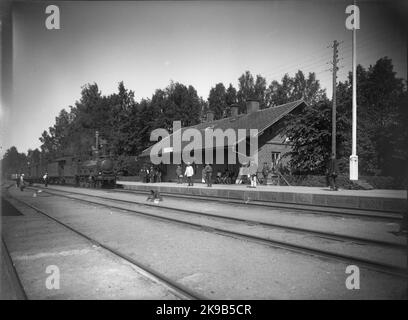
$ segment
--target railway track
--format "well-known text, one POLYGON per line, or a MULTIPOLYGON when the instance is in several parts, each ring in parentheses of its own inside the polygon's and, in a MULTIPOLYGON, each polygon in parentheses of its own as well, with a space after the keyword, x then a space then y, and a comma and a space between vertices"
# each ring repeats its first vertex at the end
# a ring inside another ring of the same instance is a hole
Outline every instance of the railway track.
POLYGON ((323 232, 286 226, 228 217, 171 207, 160 206, 160 207, 146 203, 103 197, 104 196, 91 195, 73 191, 63 191, 53 189, 53 193, 49 190, 42 191, 53 195, 84 202, 86 203, 137 214, 146 217, 190 227, 227 236, 246 240, 299 253, 332 259, 350 264, 356 264, 374 270, 402 277, 407 278, 407 269, 405 268, 382 262, 377 262, 372 260, 326 250, 317 249, 309 246, 271 239, 254 235, 198 223, 150 213, 141 210, 137 210, 111 204, 102 203, 95 200, 101 200, 136 205, 140 207, 147 206, 168 210, 197 215, 205 217, 237 222, 242 222, 259 225, 271 228, 278 228, 292 232, 305 233, 317 237, 338 241, 359 243, 360 244, 380 246, 400 250, 406 250, 406 245, 388 242, 323 232))
MULTIPOLYGON (((338 207, 324 206, 318 206, 306 204, 300 204, 277 202, 267 202, 249 199, 246 201, 238 199, 228 199, 221 197, 214 196, 188 195, 160 192, 163 196, 181 199, 192 199, 204 202, 208 201, 231 204, 239 204, 240 206, 255 207, 272 208, 295 211, 306 211, 309 213, 320 215, 330 215, 344 217, 354 217, 389 221, 394 222, 400 222, 402 219, 402 214, 397 212, 385 212, 373 210, 369 211, 361 209, 355 209, 338 207)), ((133 190, 127 190, 118 188, 113 192, 117 192, 133 194, 144 194, 148 195, 149 191, 133 190)))
MULTIPOLYGON (((21 204, 34 210, 49 219, 87 240, 94 245, 98 246, 133 265, 147 275, 156 282, 161 284, 181 299, 194 300, 207 300, 205 297, 176 282, 162 274, 145 265, 114 248, 100 242, 91 237, 59 220, 42 210, 22 200, 12 196, 7 189, 7 196, 21 204)), ((21 281, 19 282, 22 289, 21 281)))

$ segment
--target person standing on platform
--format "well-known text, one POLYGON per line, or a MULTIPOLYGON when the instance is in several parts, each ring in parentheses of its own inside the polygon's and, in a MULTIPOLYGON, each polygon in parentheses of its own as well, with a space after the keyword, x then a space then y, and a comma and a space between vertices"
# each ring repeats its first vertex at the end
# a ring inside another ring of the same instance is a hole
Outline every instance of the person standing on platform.
POLYGON ((23 191, 25 187, 24 174, 23 172, 20 176, 20 177, 19 181, 20 179, 19 187, 20 185, 20 190, 23 191))
POLYGON ((48 185, 48 173, 46 172, 43 177, 44 182, 44 186, 47 187, 48 185))
POLYGON ((330 166, 330 162, 326 167, 325 174, 326 181, 326 185, 329 189, 330 187, 330 172, 329 168, 330 166))
POLYGON ((160 183, 162 182, 161 177, 162 177, 162 173, 160 168, 157 168, 156 174, 157 176, 157 182, 160 183))
POLYGON ((247 165, 248 165, 247 163, 243 163, 240 168, 239 171, 238 176, 236 182, 236 184, 240 184, 243 183, 243 177, 247 175, 247 168, 248 170, 247 165))
POLYGON ((177 181, 178 184, 182 184, 182 180, 183 176, 182 169, 181 165, 178 165, 176 169, 177 181))
POLYGON ((187 162, 187 166, 186 168, 185 175, 187 178, 188 182, 188 186, 193 186, 193 183, 192 178, 194 174, 194 172, 193 168, 190 163, 191 162, 187 162))
POLYGON ((330 163, 329 171, 330 183, 330 190, 337 191, 338 189, 337 185, 336 184, 336 179, 338 175, 339 172, 337 160, 332 156, 330 163))
POLYGON ((20 176, 22 176, 17 174, 16 183, 18 189, 20 186, 20 176))
POLYGON ((263 180, 263 184, 266 185, 267 185, 267 181, 268 175, 270 170, 268 165, 267 162, 264 162, 262 170, 263 180))
POLYGON ((143 166, 140 170, 140 180, 144 183, 146 183, 146 174, 145 169, 143 166))
POLYGON ((208 163, 207 163, 204 169, 205 171, 205 178, 207 185, 207 187, 212 187, 212 170, 213 172, 211 165, 208 163))
POLYGON ((153 183, 155 182, 155 170, 153 166, 151 166, 150 169, 150 182, 153 183))
POLYGON ((256 163, 254 163, 256 162, 251 160, 250 162, 249 169, 249 174, 248 174, 250 178, 251 184, 250 188, 256 188, 257 184, 257 171, 258 167, 256 163))
POLYGON ((202 182, 203 184, 206 183, 206 167, 204 164, 202 171, 202 182))

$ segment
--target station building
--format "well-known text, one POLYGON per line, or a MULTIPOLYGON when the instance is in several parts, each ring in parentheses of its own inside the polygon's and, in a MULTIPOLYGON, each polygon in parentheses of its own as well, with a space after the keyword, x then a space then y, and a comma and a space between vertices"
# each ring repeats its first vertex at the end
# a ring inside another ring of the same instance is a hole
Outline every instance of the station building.
MULTIPOLYGON (((193 128, 200 132, 203 140, 201 144, 201 154, 202 163, 196 163, 193 161, 195 172, 194 180, 201 181, 201 173, 206 161, 205 152, 207 151, 204 143, 205 131, 209 129, 215 130, 220 129, 224 131, 231 129, 239 136, 238 130, 243 129, 247 131, 246 142, 246 155, 250 156, 249 137, 250 129, 256 129, 258 132, 257 137, 258 143, 256 153, 257 157, 248 157, 248 159, 256 159, 258 166, 258 173, 260 174, 265 162, 270 167, 274 167, 279 163, 283 165, 290 159, 286 154, 291 150, 291 143, 283 133, 284 119, 288 114, 300 114, 306 105, 303 100, 299 100, 285 104, 260 110, 258 101, 250 100, 246 102, 246 113, 238 114, 239 106, 230 106, 231 117, 215 120, 213 112, 208 112, 205 121, 199 124, 193 126, 181 128, 179 134, 183 134, 185 130, 193 128)), ((214 144, 212 152, 213 156, 212 164, 213 170, 213 177, 219 172, 223 172, 227 169, 237 175, 241 164, 238 159, 237 146, 237 142, 231 142, 225 138, 222 146, 214 144), (217 149, 221 148, 224 153, 224 159, 223 163, 216 163, 216 155, 217 149), (231 163, 228 158, 228 154, 232 149, 235 154, 235 159, 231 163)), ((182 164, 183 168, 183 174, 185 168, 182 155, 176 154, 173 148, 161 148, 162 155, 169 152, 170 162, 159 165, 162 175, 162 182, 172 181, 176 181, 176 168, 178 164, 182 164)), ((156 151, 160 142, 157 143, 144 150, 139 157, 147 166, 151 161, 151 154, 152 150, 156 145, 156 151)), ((174 132, 164 139, 169 139, 171 147, 174 145, 175 134, 174 132)), ((181 144, 181 151, 190 142, 184 140, 181 144)))

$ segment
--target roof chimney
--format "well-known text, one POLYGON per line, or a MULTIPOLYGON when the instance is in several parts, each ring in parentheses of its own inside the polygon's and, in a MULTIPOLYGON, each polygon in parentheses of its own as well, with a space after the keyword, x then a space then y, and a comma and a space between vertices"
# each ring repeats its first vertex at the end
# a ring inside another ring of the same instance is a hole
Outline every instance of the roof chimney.
POLYGON ((254 112, 259 111, 259 101, 257 100, 247 100, 246 103, 247 114, 253 113, 254 112))
POLYGON ((215 121, 214 120, 214 112, 210 110, 209 111, 208 110, 206 114, 206 118, 207 122, 215 121))
POLYGON ((231 105, 230 107, 231 113, 231 117, 236 117, 238 116, 239 106, 237 105, 231 105))

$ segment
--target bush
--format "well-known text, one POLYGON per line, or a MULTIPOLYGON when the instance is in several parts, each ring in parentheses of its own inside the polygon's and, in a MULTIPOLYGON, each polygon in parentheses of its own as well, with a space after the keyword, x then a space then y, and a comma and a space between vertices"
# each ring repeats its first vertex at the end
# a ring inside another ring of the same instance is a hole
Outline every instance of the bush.
MULTIPOLYGON (((326 177, 322 175, 284 175, 285 179, 289 182, 290 185, 297 186, 322 187, 326 187, 326 177)), ((360 180, 364 180, 376 189, 404 189, 404 182, 395 178, 391 177, 381 176, 359 176, 360 180)), ((341 188, 355 190, 362 189, 360 186, 350 180, 348 175, 339 175, 336 180, 336 184, 341 188)))
POLYGON ((120 156, 116 159, 115 164, 115 171, 118 175, 125 176, 134 176, 139 174, 141 166, 140 163, 137 162, 135 157, 127 156, 120 156))
POLYGON ((378 189, 404 189, 404 181, 401 180, 403 179, 398 179, 393 177, 387 176, 362 176, 361 179, 366 181, 375 188, 378 189))

